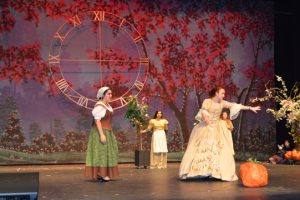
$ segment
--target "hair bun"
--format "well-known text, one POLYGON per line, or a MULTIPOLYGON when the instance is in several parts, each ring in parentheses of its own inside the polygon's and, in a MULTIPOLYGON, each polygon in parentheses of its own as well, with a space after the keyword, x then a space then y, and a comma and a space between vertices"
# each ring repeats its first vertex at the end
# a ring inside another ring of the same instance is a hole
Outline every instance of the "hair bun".
POLYGON ((221 86, 217 86, 215 87, 210 91, 208 92, 210 93, 208 93, 211 98, 215 96, 216 92, 220 92, 218 91, 225 88, 221 86))

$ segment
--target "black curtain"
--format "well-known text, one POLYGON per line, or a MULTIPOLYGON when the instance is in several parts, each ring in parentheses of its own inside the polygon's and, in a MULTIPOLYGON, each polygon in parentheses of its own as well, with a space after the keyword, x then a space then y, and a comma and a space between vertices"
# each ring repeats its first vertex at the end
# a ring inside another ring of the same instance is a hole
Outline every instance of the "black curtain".
MULTIPOLYGON (((293 86, 295 82, 299 81, 300 73, 300 67, 299 63, 300 57, 300 53, 299 42, 300 44, 299 20, 297 23, 297 19, 299 19, 299 7, 297 7, 297 0, 275 0, 274 4, 275 16, 275 47, 274 51, 275 55, 275 74, 282 76, 286 82, 289 89, 293 86)), ((289 130, 285 127, 285 122, 283 121, 281 122, 277 122, 276 127, 276 137, 277 143, 282 143, 286 139, 293 140, 288 133, 289 130)))

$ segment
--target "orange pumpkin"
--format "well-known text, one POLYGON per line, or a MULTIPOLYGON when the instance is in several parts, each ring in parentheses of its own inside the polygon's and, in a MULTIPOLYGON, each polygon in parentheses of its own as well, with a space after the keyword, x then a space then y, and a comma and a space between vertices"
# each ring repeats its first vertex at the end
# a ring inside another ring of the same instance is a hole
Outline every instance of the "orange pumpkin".
POLYGON ((289 160, 292 159, 292 151, 287 151, 285 154, 285 158, 289 160))
POLYGON ((268 183, 268 173, 266 167, 260 164, 259 164, 252 162, 247 162, 240 165, 240 177, 244 186, 249 187, 259 187, 266 186, 268 183))
POLYGON ((294 158, 294 160, 299 161, 300 159, 300 154, 298 154, 298 156, 294 158))
POLYGON ((298 150, 297 155, 294 156, 293 159, 299 161, 300 159, 300 150, 299 152, 298 150))
POLYGON ((296 160, 296 159, 298 155, 298 153, 296 149, 293 149, 292 152, 292 159, 295 160, 296 160))

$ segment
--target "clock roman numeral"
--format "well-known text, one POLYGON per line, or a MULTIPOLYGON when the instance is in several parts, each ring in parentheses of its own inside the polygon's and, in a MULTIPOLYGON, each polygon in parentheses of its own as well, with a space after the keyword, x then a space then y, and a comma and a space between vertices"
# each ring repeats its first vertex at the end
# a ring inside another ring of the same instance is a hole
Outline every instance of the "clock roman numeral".
POLYGON ((68 89, 69 85, 65 79, 62 79, 56 82, 56 83, 59 89, 64 92, 68 89))
POLYGON ((77 15, 76 15, 68 20, 72 23, 73 23, 74 28, 75 27, 81 24, 81 21, 77 15))
POLYGON ((140 58, 140 63, 147 64, 149 64, 149 58, 140 58))
POLYGON ((120 102, 122 106, 126 105, 128 102, 122 97, 120 97, 120 102))
POLYGON ((105 12, 103 11, 93 11, 94 15, 93 21, 104 21, 105 17, 105 12))
POLYGON ((54 56, 54 55, 49 54, 49 63, 59 63, 60 60, 59 55, 54 56))
POLYGON ((139 81, 137 81, 133 84, 140 90, 142 90, 142 89, 144 85, 145 84, 139 81))
POLYGON ((143 39, 142 36, 139 35, 138 37, 134 38, 134 42, 137 43, 143 39))
POLYGON ((125 21, 125 19, 122 19, 122 20, 119 25, 120 28, 124 23, 125 21))
POLYGON ((77 102, 78 105, 82 106, 87 107, 88 103, 88 98, 84 97, 85 96, 80 96, 79 100, 77 102))
POLYGON ((54 37, 60 39, 62 43, 64 41, 65 37, 66 36, 62 36, 59 32, 56 32, 54 37))

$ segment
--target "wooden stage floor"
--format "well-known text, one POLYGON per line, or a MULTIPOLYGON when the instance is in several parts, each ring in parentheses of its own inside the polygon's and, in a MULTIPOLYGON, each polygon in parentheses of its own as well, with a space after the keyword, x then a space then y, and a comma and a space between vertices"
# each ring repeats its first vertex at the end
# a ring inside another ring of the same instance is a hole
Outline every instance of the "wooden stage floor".
MULTIPOLYGON (((39 192, 38 199, 59 199, 64 200, 101 199, 105 200, 114 199, 123 200, 144 199, 142 200, 151 199, 159 200, 166 199, 173 199, 177 200, 190 199, 200 200, 201 199, 230 199, 243 200, 252 199, 256 200, 291 199, 300 199, 300 165, 267 165, 269 176, 269 186, 261 188, 246 188, 241 185, 241 181, 227 182, 209 180, 187 181, 180 181, 178 178, 179 163, 169 163, 167 170, 136 169, 132 164, 119 164, 121 177, 120 180, 103 183, 92 181, 83 176, 84 170, 84 165, 44 165, 22 166, 0 166, 0 173, 7 173, 39 172, 39 192)), ((239 168, 239 163, 237 163, 237 173, 239 168)), ((0 188, 2 183, 0 179, 0 188)))

